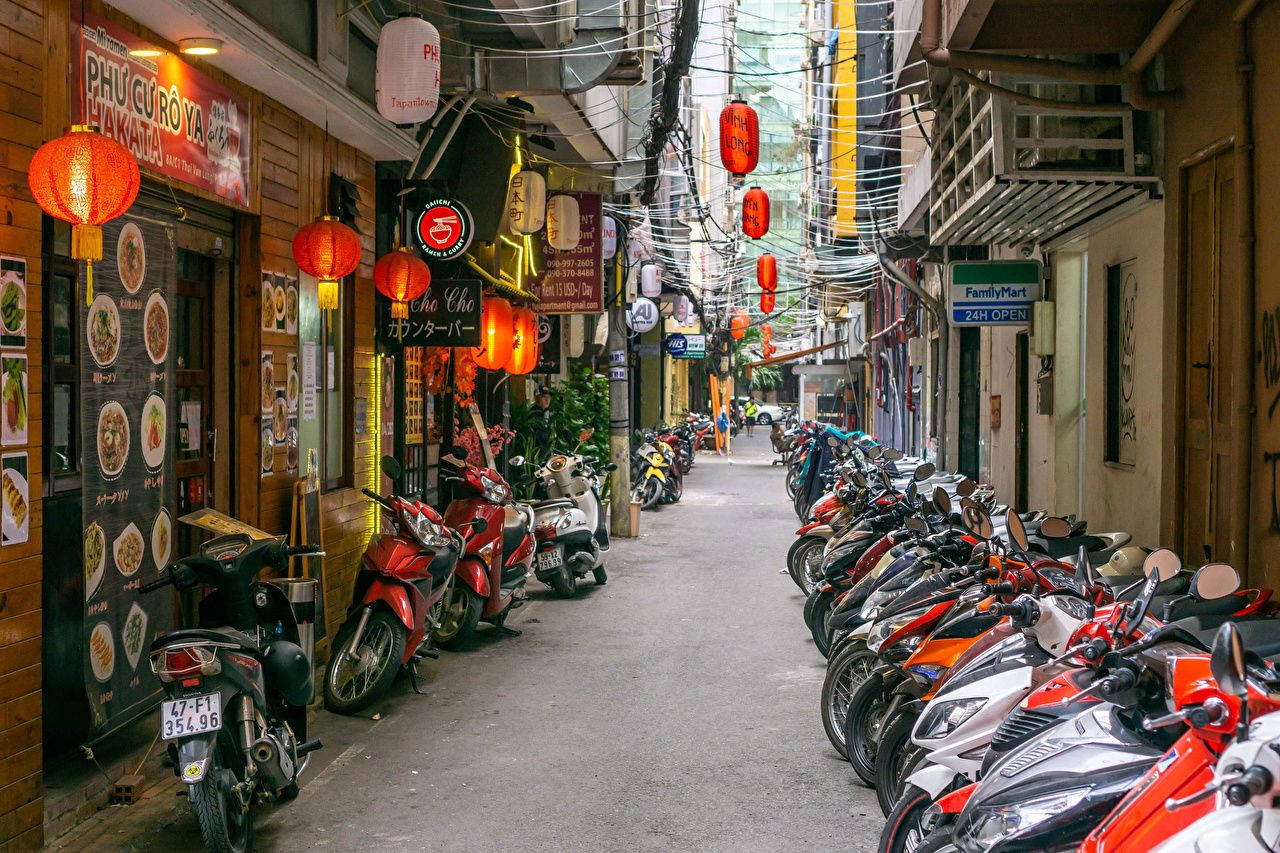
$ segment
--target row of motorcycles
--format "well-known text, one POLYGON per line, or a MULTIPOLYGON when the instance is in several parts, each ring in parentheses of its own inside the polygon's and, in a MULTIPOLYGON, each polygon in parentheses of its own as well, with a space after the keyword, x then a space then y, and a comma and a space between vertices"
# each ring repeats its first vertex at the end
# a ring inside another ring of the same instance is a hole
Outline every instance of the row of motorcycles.
MULTIPOLYGON (((468 461, 466 448, 457 445, 441 455, 440 470, 455 496, 443 513, 413 497, 362 490, 381 510, 382 525, 363 552, 345 620, 333 639, 323 681, 324 704, 330 711, 354 715, 385 694, 400 671, 406 671, 418 692, 416 663, 462 645, 482 621, 511 636, 521 633, 504 625, 510 613, 525 602, 524 587, 530 574, 568 598, 587 575, 604 585, 609 538, 600 499, 601 478, 616 467, 573 452, 556 452, 524 479, 544 498, 528 503, 515 500, 513 486, 496 471, 491 454, 479 465, 468 461)), ((296 797, 299 777, 321 741, 307 738, 307 707, 314 695, 313 664, 302 626, 315 622, 315 605, 299 607, 289 599, 287 583, 259 582, 259 576, 286 577, 291 558, 324 556, 315 546, 291 546, 284 540, 239 524, 245 531, 210 538, 194 555, 176 561, 161 577, 140 587, 145 593, 172 586, 200 596, 196 625, 159 636, 149 647, 151 666, 167 694, 161 705, 160 732, 176 775, 185 785, 205 846, 214 851, 248 851, 253 845, 253 806, 296 797)), ((393 457, 382 458, 383 474, 398 485, 404 471, 393 457)), ((531 468, 518 456, 508 463, 516 471, 531 468)))
POLYGON ((695 464, 697 450, 703 446, 710 429, 710 420, 687 414, 684 422, 673 426, 642 430, 631 460, 632 501, 640 504, 642 510, 654 510, 662 505, 679 502, 683 494, 683 480, 695 464))
POLYGON ((1083 520, 999 507, 993 490, 876 444, 874 439, 811 423, 802 429, 822 489, 815 499, 795 501, 805 520, 788 557, 788 572, 806 597, 803 617, 828 665, 821 696, 821 719, 829 741, 863 783, 874 788, 886 821, 879 842, 880 851, 1090 851, 1259 851, 1280 849, 1280 623, 1271 590, 1243 588, 1238 571, 1223 562, 1187 568, 1172 550, 1134 547, 1126 533, 1092 533, 1083 520))

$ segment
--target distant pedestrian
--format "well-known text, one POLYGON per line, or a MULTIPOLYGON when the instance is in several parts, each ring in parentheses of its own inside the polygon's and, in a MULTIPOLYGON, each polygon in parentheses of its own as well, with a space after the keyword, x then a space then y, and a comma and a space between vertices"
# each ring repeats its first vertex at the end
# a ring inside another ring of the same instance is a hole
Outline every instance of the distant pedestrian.
POLYGON ((748 438, 752 436, 754 427, 756 423, 759 407, 753 395, 750 395, 746 403, 744 411, 748 438))

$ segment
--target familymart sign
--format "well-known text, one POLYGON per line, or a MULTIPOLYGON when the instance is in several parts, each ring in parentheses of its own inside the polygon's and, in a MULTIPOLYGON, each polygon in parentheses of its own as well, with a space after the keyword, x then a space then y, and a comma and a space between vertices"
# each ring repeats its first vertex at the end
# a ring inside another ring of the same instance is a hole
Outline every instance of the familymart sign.
POLYGON ((1025 325, 1031 322, 1032 303, 1041 299, 1043 289, 1043 268, 1039 261, 956 261, 949 265, 949 301, 951 324, 956 326, 999 325, 1025 325))

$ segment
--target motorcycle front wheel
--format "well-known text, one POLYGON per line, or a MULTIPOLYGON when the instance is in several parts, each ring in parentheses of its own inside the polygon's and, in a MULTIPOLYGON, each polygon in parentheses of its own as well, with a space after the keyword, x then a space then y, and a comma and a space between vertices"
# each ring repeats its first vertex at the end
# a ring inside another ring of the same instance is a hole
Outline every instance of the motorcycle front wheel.
POLYGON ((883 679, 873 673, 852 693, 846 709, 844 735, 847 758, 864 784, 874 787, 876 781, 876 756, 885 714, 888 708, 883 679))
POLYGON ((655 478, 649 478, 642 483, 641 492, 641 497, 642 509, 647 510, 655 508, 661 500, 663 493, 663 489, 661 483, 655 478))
POLYGON ((845 741, 845 721, 853 695, 874 670, 877 658, 862 641, 854 641, 842 646, 838 654, 830 659, 821 694, 823 725, 830 742, 841 756, 848 759, 847 748, 845 741))
POLYGON ((433 640, 436 646, 453 650, 467 640, 476 631, 485 602, 462 583, 455 583, 448 595, 448 601, 444 609, 440 623, 433 633, 433 640))
POLYGON ((817 571, 810 571, 810 563, 817 563, 819 569, 827 540, 816 535, 808 534, 797 538, 788 551, 787 565, 790 576, 796 584, 806 595, 811 594, 815 585, 813 576, 817 571))
POLYGON ((884 721, 875 759, 875 785, 879 803, 884 814, 888 816, 897 802, 908 775, 922 756, 910 737, 919 715, 905 711, 900 707, 893 717, 884 721))
POLYGON ((348 620, 339 633, 325 671, 324 696, 326 708, 335 713, 350 715, 362 710, 386 692, 394 680, 403 659, 406 639, 403 625, 383 609, 378 609, 371 614, 357 648, 353 644, 359 620, 358 616, 348 620))
POLYGON ((239 797, 234 788, 238 781, 234 772, 225 766, 222 753, 232 748, 223 744, 230 736, 220 734, 218 747, 210 758, 210 765, 203 780, 188 788, 189 799, 206 849, 215 853, 246 853, 251 850, 253 841, 252 810, 246 812, 241 809, 239 797))

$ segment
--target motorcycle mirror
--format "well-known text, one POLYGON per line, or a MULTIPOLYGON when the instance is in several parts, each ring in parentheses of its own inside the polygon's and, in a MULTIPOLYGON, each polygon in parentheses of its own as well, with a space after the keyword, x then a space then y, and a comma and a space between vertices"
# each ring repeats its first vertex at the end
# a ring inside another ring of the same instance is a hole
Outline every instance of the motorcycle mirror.
POLYGON ((991 520, 985 511, 977 504, 971 502, 968 506, 964 506, 962 513, 963 524, 974 536, 980 539, 987 540, 991 538, 993 531, 991 520))
POLYGON ((1076 578, 1079 583, 1083 585, 1093 585, 1095 582, 1092 567, 1089 561, 1086 546, 1082 544, 1079 548, 1076 556, 1075 571, 1076 578))
POLYGON ((880 458, 883 452, 882 448, 878 445, 873 445, 865 450, 865 454, 870 460, 875 460, 880 458))
POLYGON ((976 483, 965 476, 957 485, 956 490, 956 494, 963 498, 969 497, 977 488, 976 483))
POLYGON ((915 499, 917 496, 917 486, 916 482, 912 481, 908 485, 905 491, 905 497, 909 503, 914 503, 915 499))
POLYGON ((868 484, 864 475, 859 471, 853 471, 850 476, 851 482, 860 489, 866 489, 868 484))
POLYGON ((1039 530, 1040 535, 1046 538, 1053 539, 1069 538, 1071 531, 1071 525, 1064 519, 1060 517, 1048 517, 1042 520, 1039 530))
POLYGON ((938 511, 934 503, 930 499, 926 499, 921 503, 920 510, 921 514, 925 516, 938 515, 938 511))
POLYGON ((1180 558, 1171 549, 1161 548, 1149 553, 1143 564, 1143 575, 1150 579, 1155 574, 1161 583, 1174 577, 1180 570, 1182 566, 1180 558))
POLYGON ((1006 511, 1006 526, 1010 540, 1015 545, 1019 551, 1025 552, 1028 546, 1027 537, 1025 527, 1021 518, 1013 508, 1006 511))
POLYGON ((933 476, 936 471, 936 466, 930 462, 926 462, 916 467, 913 473, 913 479, 917 482, 923 482, 933 476))
POLYGON ((478 517, 469 522, 473 532, 478 534, 483 533, 488 529, 488 523, 486 519, 478 517))
POLYGON ((388 455, 381 456, 380 464, 382 473, 394 481, 398 481, 403 473, 403 468, 401 464, 395 457, 388 455))
POLYGON ((1230 565, 1223 563, 1211 563, 1203 566, 1196 571, 1190 583, 1190 592, 1202 601, 1223 598, 1237 591, 1240 587, 1240 578, 1238 572, 1230 565))
POLYGON ((913 516, 905 520, 904 527, 913 532, 923 534, 928 532, 928 526, 918 517, 913 516))
POLYGON ((446 455, 452 456, 461 462, 465 463, 468 457, 468 449, 464 446, 456 444, 446 450, 446 455))
POLYGON ((899 461, 904 458, 905 455, 902 451, 895 448, 889 448, 881 452, 880 457, 891 462, 899 461))
POLYGON ((960 509, 962 513, 970 507, 976 508, 985 512, 985 510, 980 503, 968 497, 962 497, 959 503, 960 509))
POLYGON ((827 436, 827 443, 829 447, 833 448, 837 447, 839 443, 837 439, 833 436, 827 436))
POLYGON ((934 506, 941 515, 946 516, 950 516, 952 509, 950 497, 946 491, 940 486, 935 486, 931 499, 934 506))
POLYGON ((878 469, 878 471, 881 482, 886 490, 892 490, 892 484, 891 479, 887 472, 882 469, 878 469))
POLYGON ((850 435, 846 437, 845 442, 846 446, 852 449, 857 447, 857 442, 854 436, 850 435))
POLYGON ((527 461, 525 457, 517 455, 509 460, 509 464, 514 467, 521 467, 525 466, 527 461))
POLYGON ((1239 631, 1233 623, 1227 622, 1218 629, 1211 647, 1210 666, 1211 673, 1221 688, 1226 692, 1244 699, 1247 695, 1245 652, 1243 641, 1239 631))

